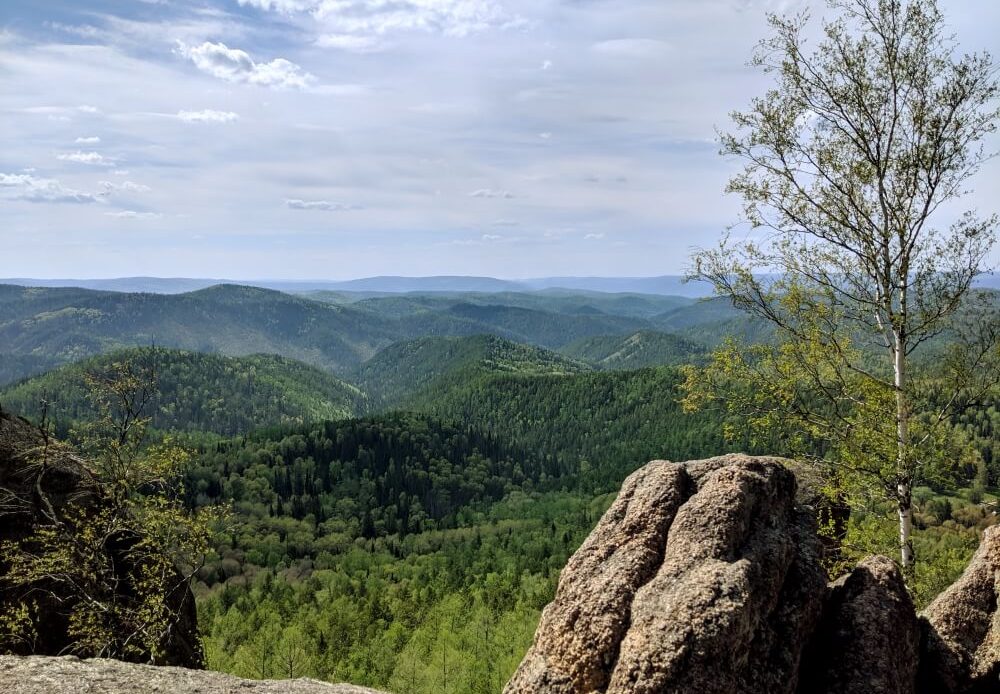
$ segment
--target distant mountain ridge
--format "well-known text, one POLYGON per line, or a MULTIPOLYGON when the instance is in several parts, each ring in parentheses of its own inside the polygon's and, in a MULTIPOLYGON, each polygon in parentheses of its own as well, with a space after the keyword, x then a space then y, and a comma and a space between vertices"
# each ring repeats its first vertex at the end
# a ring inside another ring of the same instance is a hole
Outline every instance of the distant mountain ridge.
POLYGON ((12 278, 0 279, 0 283, 32 287, 73 287, 105 291, 174 294, 189 292, 221 284, 238 284, 289 292, 332 291, 393 294, 419 292, 520 292, 559 289, 605 293, 638 293, 692 297, 704 297, 711 294, 711 288, 703 282, 685 282, 682 276, 665 275, 657 277, 556 277, 521 279, 503 279, 473 276, 430 276, 424 277, 382 276, 345 280, 287 280, 187 278, 135 277, 98 279, 56 279, 12 278))
MULTIPOLYGON (((224 284, 237 284, 294 293, 321 292, 339 292, 374 295, 387 294, 472 292, 496 293, 501 292, 545 292, 549 291, 590 292, 601 294, 639 294, 696 298, 706 298, 713 294, 712 287, 704 281, 687 281, 682 275, 668 275, 649 277, 560 276, 522 279, 504 279, 481 276, 380 276, 343 280, 240 279, 139 277, 76 279, 0 278, 0 284, 50 288, 67 287, 130 293, 139 292, 162 294, 179 294, 224 284)), ((980 277, 975 284, 978 288, 1000 290, 1000 276, 991 274, 980 277)))
POLYGON ((159 346, 232 356, 275 353, 342 376, 352 373, 376 353, 394 343, 429 336, 465 336, 491 334, 517 342, 556 350, 583 338, 617 335, 625 336, 646 330, 676 333, 707 345, 712 341, 695 333, 716 332, 739 314, 721 301, 702 302, 677 296, 626 294, 597 294, 567 290, 533 292, 402 294, 346 299, 338 292, 304 295, 242 285, 216 285, 181 294, 127 293, 77 288, 26 287, 0 284, 0 385, 14 382, 62 364, 125 347, 159 346), (702 328, 707 319, 715 325, 702 328))

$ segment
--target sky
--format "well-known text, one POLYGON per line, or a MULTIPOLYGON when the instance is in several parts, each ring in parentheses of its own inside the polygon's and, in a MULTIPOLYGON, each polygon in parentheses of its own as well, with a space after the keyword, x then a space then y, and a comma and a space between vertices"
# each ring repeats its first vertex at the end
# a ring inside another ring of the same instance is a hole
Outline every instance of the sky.
MULTIPOLYGON (((745 65, 756 42, 766 34, 765 13, 794 11, 816 3, 795 0, 2 0, 0 18, 0 277, 86 278, 141 275, 233 278, 344 279, 376 275, 486 275, 509 278, 561 275, 649 276, 684 272, 692 249, 713 245, 727 226, 739 221, 739 201, 722 192, 737 163, 718 156, 716 129, 768 87, 767 78, 745 65)), ((940 1, 963 48, 1000 54, 1000 3, 977 0, 940 1)), ((968 205, 987 212, 1000 209, 1000 166, 994 159, 974 182, 968 205)))

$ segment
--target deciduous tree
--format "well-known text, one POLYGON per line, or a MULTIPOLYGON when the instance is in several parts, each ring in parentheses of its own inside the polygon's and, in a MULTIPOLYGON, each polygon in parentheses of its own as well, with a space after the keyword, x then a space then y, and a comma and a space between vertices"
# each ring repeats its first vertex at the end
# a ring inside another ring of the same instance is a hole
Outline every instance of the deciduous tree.
POLYGON ((688 404, 694 407, 726 389, 731 413, 776 427, 791 423, 808 450, 881 488, 897 508, 901 564, 912 566, 912 489, 946 439, 945 426, 954 412, 970 404, 995 375, 986 366, 996 350, 998 322, 979 305, 991 299, 973 289, 995 242, 997 217, 957 211, 970 179, 989 156, 983 144, 998 125, 996 70, 988 54, 961 55, 935 0, 828 0, 834 18, 824 21, 819 41, 811 51, 807 39, 812 26, 808 14, 770 17, 773 35, 761 42, 751 64, 774 77, 774 86, 744 112, 733 113, 734 131, 722 135, 722 153, 745 164, 727 188, 741 197, 752 233, 741 239, 732 230, 717 248, 696 253, 693 275, 711 281, 719 293, 776 328, 776 342, 750 351, 731 347, 717 354, 712 369, 688 377, 688 404), (919 370, 921 356, 936 355, 930 369, 919 370), (941 341, 965 345, 945 355, 941 341))

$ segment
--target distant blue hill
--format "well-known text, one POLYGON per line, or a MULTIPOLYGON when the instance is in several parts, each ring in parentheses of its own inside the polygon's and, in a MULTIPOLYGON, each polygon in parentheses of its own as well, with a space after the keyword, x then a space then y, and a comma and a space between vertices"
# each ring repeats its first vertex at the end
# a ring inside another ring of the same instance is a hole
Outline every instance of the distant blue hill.
POLYGON ((130 277, 128 278, 91 279, 48 279, 20 278, 0 279, 0 284, 15 285, 27 287, 72 287, 103 291, 110 291, 134 293, 138 292, 162 294, 177 294, 195 291, 219 284, 224 280, 183 278, 130 277))
POLYGON ((609 293, 634 293, 679 296, 698 298, 712 295, 712 287, 704 282, 686 282, 682 276, 665 275, 656 277, 552 277, 522 280, 522 283, 533 289, 540 290, 557 288, 570 290, 609 293))
POLYGON ((370 293, 478 292, 483 293, 559 290, 610 293, 638 293, 695 297, 707 296, 711 293, 703 283, 685 284, 680 276, 667 276, 647 278, 575 277, 558 277, 511 280, 472 276, 441 276, 419 277, 382 276, 342 281, 308 280, 230 280, 226 279, 141 277, 98 279, 46 279, 20 278, 0 279, 0 284, 10 284, 33 287, 74 287, 107 291, 176 294, 199 290, 218 284, 240 284, 290 292, 331 291, 370 293))
MULTIPOLYGON (((105 291, 177 294, 194 291, 220 284, 238 284, 289 292, 333 291, 372 294, 432 293, 437 292, 476 292, 483 293, 549 291, 646 294, 700 298, 712 295, 711 287, 706 282, 686 282, 682 276, 665 275, 656 277, 551 277, 514 280, 472 276, 439 276, 419 277, 383 276, 340 281, 316 280, 230 280, 226 279, 141 277, 98 279, 46 279, 20 278, 0 279, 0 283, 34 287, 74 287, 105 291)), ((986 275, 976 283, 981 288, 1000 289, 1000 276, 986 275)))

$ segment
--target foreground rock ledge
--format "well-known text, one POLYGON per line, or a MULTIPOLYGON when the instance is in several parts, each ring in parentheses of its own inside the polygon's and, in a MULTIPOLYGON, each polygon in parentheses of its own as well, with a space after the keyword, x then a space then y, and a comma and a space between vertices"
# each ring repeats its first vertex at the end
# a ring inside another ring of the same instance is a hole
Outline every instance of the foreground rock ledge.
POLYGON ((349 685, 331 684, 305 679, 281 681, 266 681, 246 680, 218 673, 180 668, 142 665, 104 659, 81 660, 75 657, 15 656, 0 656, 0 693, 9 694, 244 694, 382 694, 373 690, 349 685))
POLYGON ((562 572, 554 600, 544 610, 530 650, 505 689, 505 694, 962 694, 1000 693, 1000 526, 985 531, 981 547, 964 574, 919 620, 897 565, 886 557, 870 557, 829 586, 821 558, 832 549, 817 536, 816 516, 837 521, 838 509, 828 506, 794 461, 738 454, 680 464, 652 461, 626 480, 617 499, 562 572))

